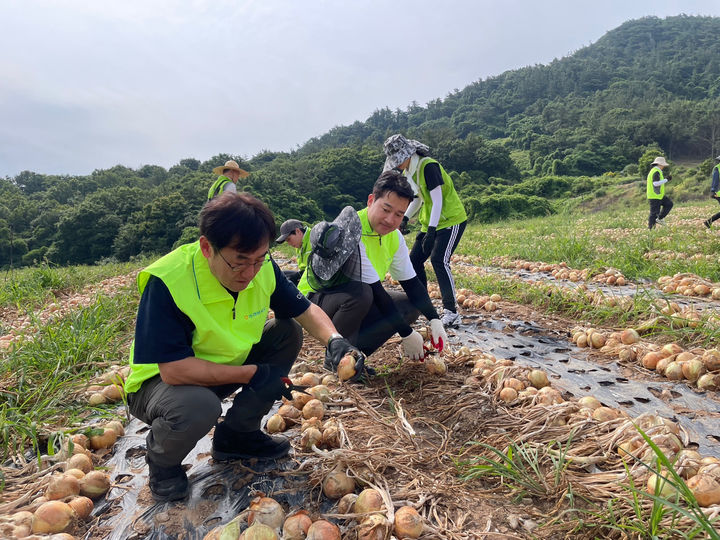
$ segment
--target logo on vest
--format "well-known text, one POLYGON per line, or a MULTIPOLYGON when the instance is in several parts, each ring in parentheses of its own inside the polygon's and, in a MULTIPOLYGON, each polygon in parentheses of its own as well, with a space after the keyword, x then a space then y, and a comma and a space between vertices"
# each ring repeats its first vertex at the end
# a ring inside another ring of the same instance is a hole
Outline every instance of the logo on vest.
POLYGON ((246 314, 244 317, 245 320, 248 320, 253 319, 258 316, 266 314, 268 310, 268 308, 264 308, 262 309, 249 314, 246 314))

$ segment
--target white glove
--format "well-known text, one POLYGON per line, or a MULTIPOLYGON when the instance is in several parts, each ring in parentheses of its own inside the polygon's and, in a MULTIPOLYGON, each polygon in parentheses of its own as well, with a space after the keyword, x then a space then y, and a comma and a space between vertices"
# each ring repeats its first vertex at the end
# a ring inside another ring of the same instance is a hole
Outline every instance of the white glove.
POLYGON ((442 323, 440 319, 430 319, 431 338, 431 342, 434 347, 441 353, 443 349, 448 340, 446 332, 442 323))
POLYGON ((418 332, 413 330, 411 334, 402 339, 402 347, 404 355, 408 356, 412 360, 420 360, 424 359, 424 352, 423 345, 424 341, 422 337, 418 332))

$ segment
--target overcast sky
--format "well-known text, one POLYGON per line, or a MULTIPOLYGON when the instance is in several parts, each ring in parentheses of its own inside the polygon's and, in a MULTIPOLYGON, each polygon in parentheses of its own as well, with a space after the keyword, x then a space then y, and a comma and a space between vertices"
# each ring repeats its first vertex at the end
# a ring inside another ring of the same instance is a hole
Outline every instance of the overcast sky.
POLYGON ((422 105, 480 79, 524 66, 548 63, 592 43, 627 20, 650 15, 662 17, 680 14, 720 16, 719 0, 543 0, 233 0, 0 0, 0 176, 14 176, 25 169, 47 174, 83 174, 120 164, 135 168, 148 164, 170 167, 186 157, 204 160, 221 152, 251 157, 262 150, 288 151, 334 127, 364 120, 380 107, 405 109, 413 100, 422 105))

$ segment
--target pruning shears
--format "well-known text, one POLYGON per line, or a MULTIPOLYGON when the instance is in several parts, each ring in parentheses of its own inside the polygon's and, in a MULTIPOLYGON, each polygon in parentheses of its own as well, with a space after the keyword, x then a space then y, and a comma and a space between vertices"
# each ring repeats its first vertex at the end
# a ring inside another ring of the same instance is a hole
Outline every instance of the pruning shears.
POLYGON ((307 395, 313 395, 306 391, 311 387, 302 385, 297 385, 293 384, 290 378, 286 377, 280 378, 290 392, 295 391, 303 393, 307 395))

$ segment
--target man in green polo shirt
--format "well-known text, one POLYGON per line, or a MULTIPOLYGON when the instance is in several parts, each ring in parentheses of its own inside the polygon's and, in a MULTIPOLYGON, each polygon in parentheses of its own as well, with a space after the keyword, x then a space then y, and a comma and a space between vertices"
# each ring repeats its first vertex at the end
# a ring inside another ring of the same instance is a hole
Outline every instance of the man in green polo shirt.
POLYGON ((275 219, 266 205, 249 194, 226 193, 205 204, 199 217, 200 240, 182 246, 148 266, 137 277, 141 295, 133 344, 130 353, 131 373, 125 384, 130 412, 149 426, 146 457, 149 467, 149 487, 155 499, 165 501, 184 498, 189 490, 188 478, 181 464, 194 445, 215 426, 211 455, 217 460, 253 458, 274 460, 287 454, 291 446, 285 438, 268 436, 260 428, 261 420, 277 399, 290 393, 282 378, 288 374, 302 345, 302 327, 327 347, 326 356, 338 362, 348 351, 356 354, 358 371, 362 372, 364 357, 343 338, 323 311, 310 303, 284 276, 267 252, 275 233, 275 219), (221 402, 239 389, 221 423, 217 423, 222 414, 221 402), (274 318, 268 318, 269 309, 274 310, 274 318))

